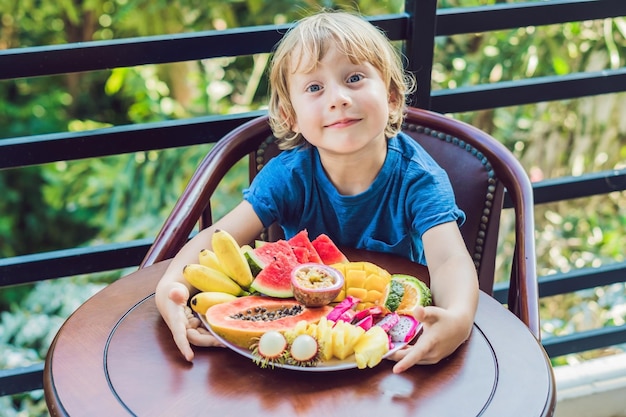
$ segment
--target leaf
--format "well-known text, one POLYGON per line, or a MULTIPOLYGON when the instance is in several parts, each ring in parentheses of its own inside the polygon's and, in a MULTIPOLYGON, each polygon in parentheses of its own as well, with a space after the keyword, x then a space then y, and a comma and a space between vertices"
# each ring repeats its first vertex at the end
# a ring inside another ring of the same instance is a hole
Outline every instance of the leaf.
POLYGON ((111 73, 105 84, 105 93, 108 95, 113 95, 119 92, 123 86, 124 80, 128 71, 127 68, 115 68, 111 73))

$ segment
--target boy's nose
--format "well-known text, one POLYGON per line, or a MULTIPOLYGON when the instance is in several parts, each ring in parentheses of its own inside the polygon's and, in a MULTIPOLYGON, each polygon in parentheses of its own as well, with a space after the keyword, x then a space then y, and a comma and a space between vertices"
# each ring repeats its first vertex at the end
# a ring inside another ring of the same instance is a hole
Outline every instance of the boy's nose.
POLYGON ((332 109, 337 108, 348 107, 351 103, 351 98, 348 89, 342 86, 336 86, 331 88, 329 100, 330 108, 332 109))

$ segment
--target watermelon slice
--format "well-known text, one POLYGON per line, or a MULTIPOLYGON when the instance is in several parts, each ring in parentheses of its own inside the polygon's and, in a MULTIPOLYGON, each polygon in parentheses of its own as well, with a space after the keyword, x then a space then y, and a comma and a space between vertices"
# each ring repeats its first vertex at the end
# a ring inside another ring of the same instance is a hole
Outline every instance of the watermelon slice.
POLYGON ((250 289, 265 295, 278 298, 289 298, 293 297, 293 291, 291 287, 291 270, 299 264, 283 254, 277 254, 276 259, 265 266, 257 275, 251 284, 250 289))
POLYGON ((305 229, 298 233, 290 239, 288 241, 299 263, 323 263, 319 255, 309 239, 307 230, 305 229))
POLYGON ((254 253, 260 260, 266 264, 268 264, 276 260, 279 253, 287 257, 290 261, 294 262, 298 262, 296 257, 290 245, 286 240, 282 240, 282 239, 274 242, 266 242, 262 245, 259 246, 254 249, 254 253))
POLYGON ((321 234, 311 242, 321 259, 324 264, 329 265, 337 263, 348 262, 347 258, 338 248, 334 243, 326 234, 321 234))
POLYGON ((275 242, 265 242, 261 244, 257 244, 255 249, 248 253, 248 262, 254 257, 254 263, 262 268, 251 284, 250 289, 262 294, 278 298, 289 298, 294 296, 291 287, 291 272, 294 267, 302 263, 314 262, 328 265, 348 261, 346 257, 337 247, 327 235, 323 234, 317 237, 314 241, 310 242, 307 230, 303 230, 288 241, 282 239, 275 242))
POLYGON ((291 271, 299 263, 289 243, 283 239, 275 242, 268 242, 253 250, 254 253, 265 265, 261 271, 257 274, 250 287, 254 291, 270 296, 280 298, 289 298, 293 297, 293 292, 291 288, 291 271))

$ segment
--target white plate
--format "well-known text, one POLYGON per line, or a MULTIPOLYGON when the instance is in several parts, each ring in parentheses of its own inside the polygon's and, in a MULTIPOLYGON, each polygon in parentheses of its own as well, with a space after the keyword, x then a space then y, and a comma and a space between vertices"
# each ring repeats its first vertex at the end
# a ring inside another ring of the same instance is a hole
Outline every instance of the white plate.
MULTIPOLYGON (((334 358, 328 361, 321 361, 316 366, 308 367, 277 363, 272 366, 275 368, 281 368, 300 371, 313 372, 326 372, 352 369, 357 368, 357 365, 353 354, 345 359, 341 360, 334 358)), ((249 350, 233 344, 225 340, 213 331, 203 315, 198 315, 203 324, 211 333, 218 340, 227 347, 243 356, 252 360, 259 359, 249 350)), ((384 355, 382 359, 386 358, 398 350, 404 347, 407 343, 402 342, 400 343, 395 343, 393 348, 384 355)), ((421 330, 419 328, 417 334, 419 334, 421 330)), ((271 369, 272 365, 269 366, 271 369)))

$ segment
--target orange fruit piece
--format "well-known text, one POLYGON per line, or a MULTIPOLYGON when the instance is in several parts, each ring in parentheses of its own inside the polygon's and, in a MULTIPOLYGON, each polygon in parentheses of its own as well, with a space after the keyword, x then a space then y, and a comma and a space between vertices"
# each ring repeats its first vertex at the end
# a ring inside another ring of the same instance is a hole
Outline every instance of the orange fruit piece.
POLYGON ((432 304, 432 298, 430 290, 423 282, 416 278, 408 275, 402 275, 398 274, 392 276, 392 280, 399 282, 404 286, 404 294, 397 310, 395 311, 399 314, 405 314, 412 315, 414 310, 418 306, 426 306, 432 304))

